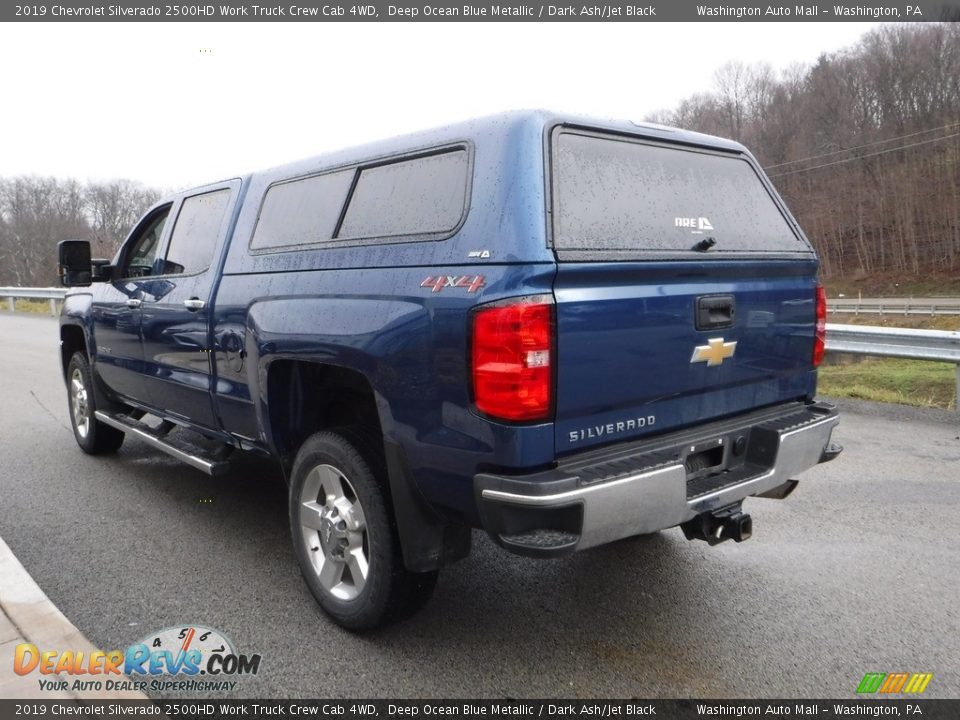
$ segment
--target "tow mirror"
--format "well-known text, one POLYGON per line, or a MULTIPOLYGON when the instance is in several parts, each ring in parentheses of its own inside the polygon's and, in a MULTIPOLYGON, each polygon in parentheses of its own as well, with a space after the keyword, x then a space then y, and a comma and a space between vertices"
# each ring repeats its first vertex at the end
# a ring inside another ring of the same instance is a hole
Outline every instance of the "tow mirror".
POLYGON ((61 284, 66 287, 87 286, 91 284, 92 278, 92 266, 90 244, 87 240, 65 240, 58 243, 58 273, 60 277, 61 284))
POLYGON ((109 259, 92 258, 92 274, 91 278, 92 282, 108 282, 112 280, 114 267, 109 259))

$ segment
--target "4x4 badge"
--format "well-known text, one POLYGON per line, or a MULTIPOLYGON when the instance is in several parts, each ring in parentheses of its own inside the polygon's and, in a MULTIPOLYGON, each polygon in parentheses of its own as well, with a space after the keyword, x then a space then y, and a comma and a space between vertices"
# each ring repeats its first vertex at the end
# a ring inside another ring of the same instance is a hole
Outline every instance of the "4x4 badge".
POLYGON ((432 292, 437 293, 447 287, 462 288, 466 288, 468 293, 475 293, 485 285, 485 275, 468 276, 431 276, 422 281, 420 288, 432 288, 432 292))
POLYGON ((690 361, 691 363, 706 362, 708 367, 720 365, 725 359, 733 356, 737 345, 737 341, 728 342, 724 342, 723 338, 713 338, 708 340, 708 344, 695 347, 690 361))

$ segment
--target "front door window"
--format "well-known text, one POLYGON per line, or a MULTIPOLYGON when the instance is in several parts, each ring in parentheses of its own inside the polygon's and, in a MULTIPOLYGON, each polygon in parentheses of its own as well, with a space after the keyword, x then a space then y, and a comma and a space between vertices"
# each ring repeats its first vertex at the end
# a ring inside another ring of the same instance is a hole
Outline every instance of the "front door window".
POLYGON ((123 278, 135 278, 146 277, 154 274, 155 261, 160 247, 160 242, 170 209, 170 207, 165 207, 148 220, 144 228, 132 243, 121 268, 119 276, 123 278))

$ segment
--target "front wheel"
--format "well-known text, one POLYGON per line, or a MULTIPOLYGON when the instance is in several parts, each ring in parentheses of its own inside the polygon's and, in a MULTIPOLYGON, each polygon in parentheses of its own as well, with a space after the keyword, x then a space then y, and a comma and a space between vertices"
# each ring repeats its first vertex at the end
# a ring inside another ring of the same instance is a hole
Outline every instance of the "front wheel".
POLYGON ((125 437, 124 433, 97 420, 94 414, 97 408, 94 394, 92 373, 86 356, 81 352, 75 352, 71 358, 67 371, 67 387, 71 424, 77 443, 83 451, 89 454, 98 454, 116 451, 122 444, 125 437))
POLYGON ((321 606, 339 625, 352 630, 366 630, 415 611, 430 598, 438 572, 412 573, 404 567, 398 539, 385 492, 385 474, 376 443, 366 441, 361 433, 344 429, 334 432, 320 432, 307 439, 299 450, 292 472, 290 494, 290 519, 295 552, 307 585, 321 606))

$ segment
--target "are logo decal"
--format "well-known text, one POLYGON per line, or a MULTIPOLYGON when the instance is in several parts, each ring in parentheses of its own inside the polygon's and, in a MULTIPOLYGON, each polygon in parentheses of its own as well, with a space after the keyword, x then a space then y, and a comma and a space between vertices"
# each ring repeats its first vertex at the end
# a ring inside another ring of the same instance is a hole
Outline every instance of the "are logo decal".
POLYGON ((711 230, 715 229, 707 217, 675 217, 675 227, 689 229, 694 234, 701 234, 706 230, 711 230))

